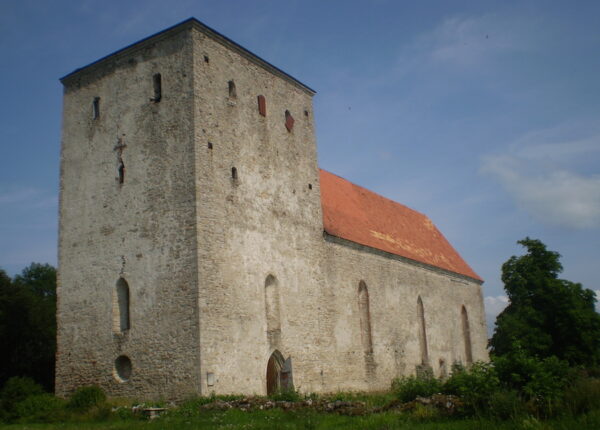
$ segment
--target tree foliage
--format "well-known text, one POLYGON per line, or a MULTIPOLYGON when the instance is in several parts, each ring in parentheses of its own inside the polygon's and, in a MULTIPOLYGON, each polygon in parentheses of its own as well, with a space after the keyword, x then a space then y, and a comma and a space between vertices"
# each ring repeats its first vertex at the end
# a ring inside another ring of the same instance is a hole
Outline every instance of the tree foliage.
POLYGON ((542 242, 528 237, 518 243, 526 248, 527 254, 520 256, 512 256, 502 267, 502 280, 511 304, 497 317, 495 332, 490 342, 492 353, 499 356, 514 353, 515 345, 519 345, 528 354, 542 358, 554 356, 567 361, 572 365, 595 365, 600 363, 600 316, 595 310, 596 297, 593 291, 583 288, 581 284, 557 278, 562 269, 559 253, 548 250, 542 242))
POLYGON ((2 339, 2 354, 0 354, 0 387, 12 376, 29 377, 49 390, 53 390, 54 384, 54 373, 56 342, 56 269, 48 264, 33 263, 11 280, 4 271, 0 270, 0 339, 2 339))

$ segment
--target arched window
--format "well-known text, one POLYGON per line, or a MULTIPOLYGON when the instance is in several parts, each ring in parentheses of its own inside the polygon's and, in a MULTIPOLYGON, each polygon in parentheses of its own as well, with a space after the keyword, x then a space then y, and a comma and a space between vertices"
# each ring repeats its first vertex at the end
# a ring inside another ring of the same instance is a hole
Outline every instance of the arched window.
POLYGON ((229 82, 228 80, 228 85, 229 97, 233 99, 235 99, 237 96, 235 81, 231 80, 229 82))
POLYGON ((472 364, 473 360, 472 353, 472 347, 471 342, 470 329, 467 310, 463 304, 461 312, 462 325, 463 337, 465 349, 465 355, 467 364, 472 364))
POLYGON ((428 351, 426 330, 423 301, 419 295, 417 303, 417 315, 419 327, 419 332, 418 330, 420 348, 421 356, 421 364, 424 365, 428 364, 429 360, 428 355, 428 351))
POLYGON ((361 280, 359 284, 358 293, 358 300, 360 321, 361 337, 364 352, 370 355, 373 351, 371 328, 370 312, 369 305, 369 298, 368 289, 365 282, 361 280))
POLYGON ((94 120, 99 118, 100 114, 100 97, 94 97, 92 107, 92 117, 94 120))
POLYGON ((267 328, 267 337, 271 346, 275 346, 279 343, 281 330, 280 315, 280 310, 279 289, 277 279, 272 275, 268 275, 265 281, 265 309, 267 328))
POLYGON ((113 324, 115 332, 124 332, 130 329, 130 296, 128 284, 124 278, 119 278, 116 284, 116 288, 113 303, 113 324))

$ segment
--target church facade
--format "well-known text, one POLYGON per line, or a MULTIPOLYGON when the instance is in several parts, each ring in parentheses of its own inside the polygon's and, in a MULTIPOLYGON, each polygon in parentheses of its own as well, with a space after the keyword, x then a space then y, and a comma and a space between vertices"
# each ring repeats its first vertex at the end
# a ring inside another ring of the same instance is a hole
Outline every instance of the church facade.
POLYGON ((151 399, 180 399, 188 396, 231 393, 264 394, 292 387, 303 392, 388 389, 391 379, 427 369, 440 376, 449 373, 452 363, 487 360, 487 339, 480 279, 424 215, 318 168, 312 102, 315 91, 193 18, 65 75, 61 161, 56 394, 66 395, 81 385, 98 384, 111 395, 151 399))

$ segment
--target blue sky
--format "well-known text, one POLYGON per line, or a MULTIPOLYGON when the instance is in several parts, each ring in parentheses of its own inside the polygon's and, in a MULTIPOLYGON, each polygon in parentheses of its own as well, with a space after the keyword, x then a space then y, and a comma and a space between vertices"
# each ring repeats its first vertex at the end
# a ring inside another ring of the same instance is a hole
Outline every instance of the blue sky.
POLYGON ((58 78, 126 45, 193 16, 317 90, 314 100, 319 166, 428 215, 460 253, 485 280, 484 295, 491 315, 504 305, 499 266, 512 255, 522 252, 515 242, 527 236, 540 239, 563 256, 564 277, 600 292, 597 267, 600 261, 600 39, 600 2, 502 1, 281 1, 221 1, 1 0, 0 5, 0 87, 2 98, 0 109, 0 266, 13 276, 32 261, 56 264, 57 212, 62 87, 58 78))

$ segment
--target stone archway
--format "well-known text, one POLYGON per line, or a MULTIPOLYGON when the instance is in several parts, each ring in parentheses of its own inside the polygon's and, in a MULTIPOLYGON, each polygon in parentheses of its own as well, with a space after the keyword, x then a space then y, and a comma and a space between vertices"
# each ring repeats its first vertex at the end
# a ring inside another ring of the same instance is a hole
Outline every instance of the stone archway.
POLYGON ((282 354, 277 350, 275 350, 270 357, 267 364, 266 377, 267 395, 271 395, 281 391, 293 390, 292 368, 290 356, 286 361, 282 354))

